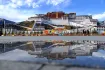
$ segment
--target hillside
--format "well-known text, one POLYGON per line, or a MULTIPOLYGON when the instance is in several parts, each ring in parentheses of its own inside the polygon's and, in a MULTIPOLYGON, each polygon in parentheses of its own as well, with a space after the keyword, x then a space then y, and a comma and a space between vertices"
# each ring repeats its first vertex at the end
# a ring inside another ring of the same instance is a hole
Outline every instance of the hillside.
MULTIPOLYGON (((24 21, 22 22, 21 22, 17 25, 19 25, 32 28, 34 24, 34 21, 24 21)), ((47 24, 41 23, 43 24, 36 24, 36 26, 44 26, 46 30, 47 29, 53 29, 53 27, 47 24)))
POLYGON ((0 19, 0 24, 3 24, 5 20, 5 23, 10 24, 15 24, 16 22, 9 20, 1 18, 0 19))
POLYGON ((24 21, 22 22, 21 22, 18 24, 17 25, 25 26, 28 27, 32 28, 34 24, 34 21, 24 21))

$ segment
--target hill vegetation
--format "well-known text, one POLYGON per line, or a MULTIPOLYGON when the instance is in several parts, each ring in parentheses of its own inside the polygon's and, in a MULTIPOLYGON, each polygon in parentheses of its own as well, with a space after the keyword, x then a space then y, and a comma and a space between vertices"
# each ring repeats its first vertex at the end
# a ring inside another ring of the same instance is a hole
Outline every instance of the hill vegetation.
MULTIPOLYGON (((17 25, 19 25, 32 28, 34 24, 34 21, 22 21, 24 22, 21 22, 17 25)), ((47 24, 42 23, 44 24, 36 24, 36 26, 44 26, 46 30, 47 29, 53 29, 55 28, 47 24)), ((69 26, 65 25, 65 29, 71 30, 69 29, 75 29, 77 27, 71 26, 69 26)), ((53 25, 53 24, 52 23, 52 25, 53 25)))
POLYGON ((25 26, 28 27, 32 28, 34 24, 34 21, 24 21, 22 22, 21 22, 18 24, 17 25, 25 26))
MULTIPOLYGON (((19 25, 32 28, 34 24, 34 21, 24 21, 22 22, 21 22, 17 25, 19 25)), ((54 28, 49 25, 42 23, 44 24, 36 24, 36 26, 44 26, 46 30, 47 29, 52 29, 54 28)))

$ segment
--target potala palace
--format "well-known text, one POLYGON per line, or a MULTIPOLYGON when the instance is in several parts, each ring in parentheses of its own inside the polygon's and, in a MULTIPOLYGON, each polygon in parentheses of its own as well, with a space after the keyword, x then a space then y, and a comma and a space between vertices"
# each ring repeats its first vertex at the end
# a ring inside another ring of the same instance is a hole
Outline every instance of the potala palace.
MULTIPOLYGON (((68 13, 68 14, 61 11, 57 12, 49 12, 46 14, 37 14, 34 16, 33 17, 29 17, 27 21, 35 21, 35 25, 37 23, 44 24, 42 23, 47 24, 56 28, 64 28, 65 25, 70 26, 72 26, 78 28, 78 31, 87 30, 92 31, 93 30, 97 30, 97 24, 98 20, 97 19, 93 19, 92 16, 93 15, 76 15, 76 13, 68 13)), ((72 28, 71 33, 72 31, 77 32, 77 29, 73 29, 72 28)))

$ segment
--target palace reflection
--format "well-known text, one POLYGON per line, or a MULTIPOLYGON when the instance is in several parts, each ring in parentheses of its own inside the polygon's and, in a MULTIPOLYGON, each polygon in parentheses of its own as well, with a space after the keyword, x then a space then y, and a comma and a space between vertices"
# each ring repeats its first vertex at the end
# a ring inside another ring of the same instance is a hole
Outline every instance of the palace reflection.
POLYGON ((91 56, 93 52, 97 52, 98 49, 101 49, 105 50, 105 47, 104 42, 100 43, 102 42, 92 41, 35 41, 33 42, 14 42, 4 43, 0 43, 0 53, 3 53, 11 51, 17 49, 23 50, 28 52, 28 54, 37 56, 38 58, 42 58, 46 57, 48 59, 52 59, 56 60, 57 59, 61 60, 67 58, 72 58, 74 59, 78 56, 91 56))
POLYGON ((31 50, 30 49, 29 54, 33 55, 37 55, 37 57, 42 57, 40 58, 45 57, 47 57, 49 59, 57 59, 72 58, 76 58, 76 56, 90 56, 93 54, 91 53, 97 51, 97 49, 99 49, 97 45, 97 44, 90 42, 81 43, 77 42, 67 42, 61 41, 63 42, 55 42, 57 43, 53 42, 47 42, 46 44, 41 42, 39 43, 41 44, 37 43, 36 45, 36 42, 33 42, 33 46, 34 48, 33 49, 35 50, 31 50))

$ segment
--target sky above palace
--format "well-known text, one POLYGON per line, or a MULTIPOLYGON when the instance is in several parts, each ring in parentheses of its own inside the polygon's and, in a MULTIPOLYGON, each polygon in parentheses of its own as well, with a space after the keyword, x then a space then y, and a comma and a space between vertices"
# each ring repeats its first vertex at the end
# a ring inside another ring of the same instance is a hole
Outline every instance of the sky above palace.
POLYGON ((40 13, 44 14, 48 12, 57 11, 63 11, 67 13, 74 12, 76 12, 78 16, 79 15, 93 15, 93 17, 94 19, 105 20, 105 0, 0 0, 0 18, 4 18, 10 20, 18 22, 21 21, 29 19, 27 18, 33 16, 36 14, 42 14, 40 13))

